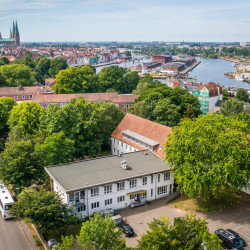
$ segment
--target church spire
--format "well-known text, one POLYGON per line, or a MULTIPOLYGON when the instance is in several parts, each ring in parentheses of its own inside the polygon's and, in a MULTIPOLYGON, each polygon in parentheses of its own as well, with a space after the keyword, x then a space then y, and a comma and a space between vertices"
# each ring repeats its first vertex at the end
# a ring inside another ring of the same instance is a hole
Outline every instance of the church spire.
POLYGON ((13 24, 12 35, 14 36, 16 34, 14 21, 13 20, 13 24))
POLYGON ((16 22, 15 31, 17 35, 19 34, 18 25, 17 24, 17 20, 16 22))
POLYGON ((10 27, 10 40, 12 37, 12 31, 10 27))
POLYGON ((1 32, 0 31, 0 41, 2 38, 1 32))

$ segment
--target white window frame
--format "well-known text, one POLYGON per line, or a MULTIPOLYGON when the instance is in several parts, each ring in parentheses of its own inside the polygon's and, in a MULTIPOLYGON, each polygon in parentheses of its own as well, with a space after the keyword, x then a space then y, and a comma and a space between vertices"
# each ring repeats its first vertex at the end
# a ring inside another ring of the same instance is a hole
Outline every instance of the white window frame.
POLYGON ((157 195, 162 195, 167 193, 168 186, 166 185, 164 186, 158 187, 157 190, 157 195))
POLYGON ((137 179, 135 178, 136 179, 131 179, 130 182, 130 188, 133 188, 137 186, 137 179))
POLYGON ((91 197, 94 197, 99 195, 99 188, 97 187, 93 187, 95 188, 91 188, 91 197))
POLYGON ((112 184, 108 184, 104 186, 104 194, 107 194, 112 192, 112 184))
POLYGON ((162 174, 158 174, 158 182, 160 182, 160 175, 162 174))
POLYGON ((100 202, 95 202, 91 203, 91 209, 95 209, 100 207, 100 202))
POLYGON ((125 201, 125 195, 117 197, 117 202, 120 203, 125 201))
POLYGON ((147 177, 143 177, 142 180, 142 185, 147 185, 147 177))
POLYGON ((120 191, 125 189, 125 182, 123 181, 119 182, 117 184, 117 191, 120 191))
POLYGON ((154 176, 152 174, 151 179, 151 185, 153 182, 154 176))
POLYGON ((169 180, 170 180, 171 176, 170 178, 170 171, 166 171, 165 173, 164 171, 164 181, 169 180))
POLYGON ((105 200, 105 206, 112 205, 112 198, 105 200))
POLYGON ((17 100, 18 100, 18 96, 14 96, 14 99, 17 100))

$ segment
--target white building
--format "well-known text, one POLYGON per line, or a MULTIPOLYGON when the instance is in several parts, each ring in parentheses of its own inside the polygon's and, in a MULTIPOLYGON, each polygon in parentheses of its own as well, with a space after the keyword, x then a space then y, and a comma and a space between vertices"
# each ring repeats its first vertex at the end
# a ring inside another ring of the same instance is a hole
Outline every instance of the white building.
POLYGON ((169 195, 168 194, 173 192, 174 186, 174 182, 173 177, 169 170, 170 168, 164 161, 148 150, 145 151, 135 152, 118 156, 110 156, 70 163, 53 166, 45 167, 45 170, 53 181, 53 188, 61 197, 63 202, 73 206, 75 213, 79 219, 92 215, 95 212, 99 212, 110 209, 118 210, 127 207, 145 204, 145 200, 150 201, 169 195))
POLYGON ((148 149, 152 151, 153 153, 161 158, 164 158, 164 144, 166 140, 168 135, 171 131, 171 128, 155 122, 127 113, 123 119, 111 135, 111 150, 113 155, 133 152, 148 149))

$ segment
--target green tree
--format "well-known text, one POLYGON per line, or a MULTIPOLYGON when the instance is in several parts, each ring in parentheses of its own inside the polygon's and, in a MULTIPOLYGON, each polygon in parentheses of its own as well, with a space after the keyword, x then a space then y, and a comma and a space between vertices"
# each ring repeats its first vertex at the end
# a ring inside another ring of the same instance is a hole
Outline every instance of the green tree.
POLYGON ((241 113, 244 113, 244 102, 242 101, 237 100, 236 98, 231 98, 233 99, 228 99, 225 103, 224 105, 223 103, 220 112, 222 114, 228 116, 236 116, 241 113))
POLYGON ((129 107, 129 110, 128 108, 127 112, 141 117, 147 119, 148 117, 148 115, 146 103, 145 101, 139 101, 134 104, 134 106, 129 107))
POLYGON ((99 75, 100 88, 101 92, 105 92, 107 89, 112 88, 117 90, 115 91, 122 92, 123 85, 122 87, 123 79, 124 74, 125 76, 125 69, 116 65, 117 66, 112 66, 114 65, 107 67, 103 67, 100 72, 99 75))
POLYGON ((147 89, 147 88, 152 87, 153 87, 153 84, 152 83, 144 82, 139 82, 136 88, 136 89, 133 90, 133 94, 139 95, 139 94, 147 89))
POLYGON ((28 86, 32 85, 35 81, 35 74, 31 69, 31 68, 25 65, 21 64, 13 64, 11 65, 6 65, 0 66, 0 73, 4 79, 5 84, 4 86, 10 87, 14 87, 20 85, 24 86, 28 86))
POLYGON ((6 183, 11 184, 15 187, 23 188, 29 186, 33 183, 44 177, 44 171, 42 167, 38 164, 38 160, 34 154, 34 145, 33 138, 29 135, 24 135, 22 128, 17 125, 12 131, 5 145, 5 149, 0 155, 0 175, 2 180, 6 183))
POLYGON ((56 79, 57 85, 56 83, 53 87, 54 90, 57 94, 72 93, 99 92, 98 80, 98 76, 96 74, 95 67, 91 65, 84 65, 86 66, 72 67, 68 68, 64 70, 62 70, 56 75, 56 79))
POLYGON ((10 63, 9 59, 5 57, 1 57, 0 60, 0 66, 5 65, 10 63))
POLYGON ((72 223, 75 219, 73 216, 69 215, 68 205, 62 203, 61 199, 57 193, 53 191, 51 192, 44 189, 40 189, 37 191, 33 189, 24 189, 18 196, 18 201, 12 205, 11 213, 18 218, 27 218, 31 223, 35 223, 38 227, 42 234, 51 229, 58 229, 62 227, 66 226, 72 223))
POLYGON ((16 104, 15 100, 11 98, 6 97, 2 97, 1 99, 0 97, 0 132, 1 136, 8 132, 9 130, 7 124, 8 119, 11 112, 11 111, 16 104))
POLYGON ((98 108, 100 120, 99 118, 100 135, 103 137, 103 145, 105 148, 109 148, 110 146, 110 136, 112 132, 113 132, 120 122, 124 116, 123 112, 119 110, 119 108, 117 106, 110 102, 104 102, 100 103, 98 108))
POLYGON ((42 166, 55 165, 60 163, 64 163, 68 162, 73 161, 73 157, 75 150, 74 145, 74 141, 65 137, 64 133, 62 131, 58 133, 53 133, 51 136, 47 137, 43 143, 44 144, 37 144, 36 147, 35 151, 38 157, 42 162, 42 166))
POLYGON ((40 57, 36 59, 35 64, 36 71, 42 75, 43 76, 48 76, 49 74, 48 72, 50 68, 50 61, 52 60, 50 60, 45 57, 40 57))
POLYGON ((67 237, 62 236, 62 243, 59 243, 55 248, 55 250, 70 250, 74 249, 75 246, 74 241, 75 240, 73 236, 72 235, 70 236, 65 236, 67 237))
POLYGON ((187 109, 184 113, 184 118, 193 119, 195 118, 195 114, 193 110, 192 105, 188 104, 187 109))
POLYGON ((248 102, 249 102, 249 95, 247 91, 243 89, 238 89, 236 94, 236 98, 241 101, 248 102))
POLYGON ((222 92, 223 96, 223 100, 228 100, 229 98, 229 93, 227 89, 223 89, 222 92))
POLYGON ((62 109, 58 109, 54 107, 50 108, 46 111, 46 115, 41 116, 41 131, 45 128, 47 136, 49 136, 54 133, 59 133, 57 132, 63 131, 66 137, 74 141, 75 141, 75 149, 76 147, 75 157, 80 158, 86 155, 94 156, 100 152, 103 139, 100 134, 99 119, 99 115, 97 111, 98 105, 87 101, 83 98, 79 97, 78 98, 74 98, 66 105, 62 109))
POLYGON ((170 250, 174 249, 175 250, 181 249, 188 250, 201 250, 205 248, 201 244, 205 242, 207 249, 221 249, 221 242, 218 237, 214 234, 210 234, 205 221, 195 217, 195 215, 191 214, 187 214, 184 216, 175 218, 172 225, 169 218, 163 217, 154 220, 148 224, 150 230, 145 234, 143 234, 141 238, 138 242, 138 249, 143 249, 170 250))
POLYGON ((33 134, 38 130, 39 120, 41 115, 45 112, 43 108, 38 103, 34 102, 22 102, 22 103, 16 106, 14 106, 12 110, 7 123, 11 129, 17 125, 18 125, 22 126, 26 134, 27 133, 33 134))
POLYGON ((123 93, 131 93, 137 86, 139 82, 140 78, 137 71, 127 71, 123 77, 122 82, 122 84, 120 88, 120 92, 123 93))
POLYGON ((95 212, 94 217, 90 217, 90 220, 82 224, 82 229, 81 227, 80 235, 76 238, 78 238, 78 242, 82 250, 83 249, 88 249, 93 250, 97 249, 101 250, 114 249, 125 249, 125 241, 122 237, 122 232, 119 228, 117 231, 115 223, 110 217, 103 218, 100 213, 96 213, 95 212))
POLYGON ((68 67, 67 62, 67 60, 60 57, 56 58, 50 61, 50 67, 48 71, 48 72, 51 77, 55 77, 59 72, 61 70, 63 70, 67 68, 68 67))
POLYGON ((249 131, 247 124, 243 121, 219 114, 208 114, 204 116, 200 116, 194 120, 186 119, 182 121, 177 127, 174 127, 166 142, 165 149, 166 160, 170 163, 174 172, 176 182, 184 193, 193 198, 200 197, 205 200, 211 197, 219 198, 224 191, 233 192, 247 186, 250 176, 249 168, 250 166, 250 157, 249 139, 247 135, 249 131))

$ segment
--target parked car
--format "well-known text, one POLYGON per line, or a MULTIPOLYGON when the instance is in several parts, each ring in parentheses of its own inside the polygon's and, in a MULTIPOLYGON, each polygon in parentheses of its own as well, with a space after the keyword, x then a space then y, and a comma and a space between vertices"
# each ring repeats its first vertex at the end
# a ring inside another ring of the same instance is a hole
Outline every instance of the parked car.
POLYGON ((215 233, 219 238, 222 242, 222 247, 226 249, 232 249, 237 250, 235 249, 242 250, 243 250, 243 248, 240 242, 234 235, 227 231, 223 229, 219 229, 215 231, 215 233))
POLYGON ((134 231, 132 227, 128 224, 121 224, 120 227, 125 235, 126 237, 133 236, 134 235, 134 231))
POLYGON ((48 244, 49 248, 53 249, 55 247, 59 244, 58 243, 55 239, 50 239, 49 241, 48 239, 48 244))
POLYGON ((229 232, 233 235, 235 236, 233 237, 236 237, 240 242, 243 247, 246 247, 248 245, 244 239, 237 233, 234 231, 230 229, 225 230, 229 232))

